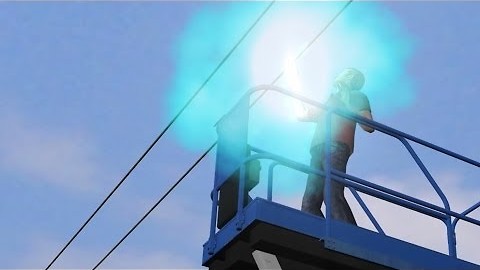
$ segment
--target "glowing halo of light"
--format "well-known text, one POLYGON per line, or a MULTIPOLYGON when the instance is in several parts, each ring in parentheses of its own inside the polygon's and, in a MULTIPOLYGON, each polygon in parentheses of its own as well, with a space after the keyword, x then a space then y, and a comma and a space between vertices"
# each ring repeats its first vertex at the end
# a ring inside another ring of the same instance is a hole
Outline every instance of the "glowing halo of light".
MULTIPOLYGON (((296 63, 302 86, 302 95, 321 102, 326 100, 332 90, 332 84, 337 74, 345 68, 354 67, 361 71, 366 77, 365 87, 361 90, 369 97, 375 119, 394 114, 411 105, 415 99, 414 84, 406 69, 415 43, 411 36, 393 14, 380 3, 370 2, 355 2, 339 17, 296 63)), ((176 139, 185 147, 192 150, 202 150, 216 139, 214 124, 249 88, 259 84, 269 84, 282 70, 288 54, 297 55, 342 7, 344 2, 278 2, 239 47, 174 125, 176 139)), ((265 7, 265 3, 259 2, 207 3, 186 25, 172 49, 175 66, 169 93, 163 104, 173 116, 178 110, 179 104, 183 104, 201 84, 208 74, 245 31, 265 7)), ((250 112, 249 143, 260 146, 266 150, 308 164, 309 160, 309 147, 314 125, 309 123, 299 123, 290 112, 291 100, 274 93, 267 93, 250 112)), ((298 187, 298 182, 283 182, 285 190, 294 190, 292 186, 298 187)), ((276 85, 288 88, 287 78, 282 77, 276 85)))
MULTIPOLYGON (((296 63, 295 58, 291 53, 287 57, 285 62, 284 75, 290 88, 292 92, 302 95, 302 85, 300 77, 296 63)), ((295 99, 293 99, 290 101, 293 113, 292 116, 296 118, 302 116, 305 112, 305 105, 301 102, 295 99)))
MULTIPOLYGON (((258 32, 250 57, 250 77, 253 84, 270 83, 284 68, 288 57, 295 58, 306 46, 309 40, 316 36, 320 27, 325 25, 335 12, 338 5, 330 3, 316 7, 312 10, 310 5, 299 5, 295 3, 282 3, 268 21, 258 32)), ((328 96, 330 85, 329 79, 333 71, 329 55, 329 40, 322 38, 301 58, 295 61, 299 71, 299 77, 302 83, 302 94, 311 97, 316 100, 322 101, 328 96)), ((283 99, 277 100, 266 97, 262 102, 268 108, 264 112, 269 121, 279 121, 273 118, 281 118, 297 122, 296 117, 284 108, 291 107, 292 101, 283 99)), ((276 84, 288 88, 289 84, 287 79, 284 75, 276 84)))

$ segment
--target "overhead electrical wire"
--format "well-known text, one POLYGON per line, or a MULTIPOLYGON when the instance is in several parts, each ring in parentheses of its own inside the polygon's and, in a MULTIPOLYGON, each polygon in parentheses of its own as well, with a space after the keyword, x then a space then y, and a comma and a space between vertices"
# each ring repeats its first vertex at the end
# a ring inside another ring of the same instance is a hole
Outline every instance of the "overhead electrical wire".
MULTIPOLYGON (((305 53, 318 39, 330 26, 345 10, 353 1, 354 0, 349 0, 342 8, 341 10, 336 13, 336 14, 319 32, 305 47, 300 53, 296 56, 295 61, 299 60, 305 53)), ((268 90, 264 90, 251 104, 250 106, 252 106, 267 93, 268 90)), ((283 69, 278 76, 273 80, 271 84, 273 85, 277 83, 279 79, 283 76, 285 71, 283 69)))
POLYGON ((214 147, 216 145, 216 141, 214 144, 210 146, 208 150, 203 153, 190 168, 186 171, 168 191, 151 207, 149 211, 147 211, 141 219, 131 228, 113 248, 96 264, 93 269, 95 269, 102 264, 104 260, 123 242, 148 216, 175 188, 201 161, 214 147))
MULTIPOLYGON (((175 187, 179 185, 192 170, 202 161, 205 156, 207 156, 217 143, 218 142, 214 142, 176 182, 144 215, 109 251, 92 269, 93 270, 97 269, 124 240, 143 222, 168 195, 173 191, 175 187)), ((318 39, 329 27, 345 10, 354 0, 349 0, 342 8, 327 24, 306 46, 297 56, 295 59, 297 60, 303 56, 304 54, 318 39)), ((285 71, 282 71, 274 80, 271 84, 275 84, 283 75, 285 71)), ((268 90, 265 90, 254 102, 250 104, 250 107, 254 106, 255 104, 268 90)))
POLYGON ((87 225, 110 198, 123 183, 142 161, 178 118, 208 83, 217 72, 230 57, 233 53, 243 41, 255 27, 258 23, 271 8, 275 2, 275 0, 272 0, 262 12, 232 48, 225 56, 207 78, 185 104, 156 138, 150 145, 143 153, 140 157, 128 171, 102 202, 76 232, 49 264, 44 270, 48 270, 74 240, 83 230, 87 225))

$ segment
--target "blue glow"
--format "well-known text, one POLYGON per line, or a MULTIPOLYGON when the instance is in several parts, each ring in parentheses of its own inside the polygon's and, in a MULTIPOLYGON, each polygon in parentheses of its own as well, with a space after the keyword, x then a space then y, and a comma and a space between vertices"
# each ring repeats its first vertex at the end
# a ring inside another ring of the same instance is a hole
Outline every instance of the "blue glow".
MULTIPOLYGON (((363 2, 354 2, 313 45, 297 63, 303 94, 316 101, 323 101, 330 94, 332 82, 337 74, 346 67, 354 67, 365 73, 366 81, 363 91, 369 97, 374 117, 387 117, 411 105, 415 97, 412 80, 408 77, 407 66, 413 47, 412 39, 395 16, 379 3, 363 2)), ((297 55, 342 7, 346 2, 277 2, 204 89, 175 125, 176 136, 188 149, 203 149, 216 139, 214 124, 249 88, 259 84, 269 84, 283 70, 286 59, 289 55, 297 55)), ((189 21, 175 46, 176 68, 167 105, 172 117, 190 97, 269 3, 260 2, 222 3, 208 4, 189 21)), ((305 163, 309 161, 309 146, 315 124, 299 123, 295 118, 292 101, 277 94, 267 94, 251 111, 249 143, 305 163)), ((276 85, 288 87, 288 82, 282 78, 276 85)))

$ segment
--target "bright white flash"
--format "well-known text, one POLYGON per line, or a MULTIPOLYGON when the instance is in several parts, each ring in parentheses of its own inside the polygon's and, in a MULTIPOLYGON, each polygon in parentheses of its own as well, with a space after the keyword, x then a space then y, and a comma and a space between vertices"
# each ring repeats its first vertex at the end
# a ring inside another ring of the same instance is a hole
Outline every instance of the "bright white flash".
MULTIPOLYGON (((285 71, 284 75, 285 75, 287 80, 288 86, 290 90, 300 95, 303 93, 299 73, 296 64, 296 60, 292 55, 288 55, 286 61, 284 71, 285 71)), ((306 109, 304 104, 300 101, 296 99, 292 99, 292 106, 296 117, 300 117, 305 114, 306 109)))

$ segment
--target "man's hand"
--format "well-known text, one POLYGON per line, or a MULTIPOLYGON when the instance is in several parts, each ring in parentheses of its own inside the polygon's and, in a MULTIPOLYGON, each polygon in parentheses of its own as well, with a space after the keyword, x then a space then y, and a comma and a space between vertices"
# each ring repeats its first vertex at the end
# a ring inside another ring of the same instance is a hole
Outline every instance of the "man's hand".
MULTIPOLYGON (((358 113, 361 115, 361 116, 370 120, 374 120, 373 119, 371 112, 367 110, 363 110, 358 113)), ((374 132, 374 128, 371 127, 363 124, 360 124, 361 128, 365 131, 369 133, 370 133, 374 132)))
POLYGON ((321 117, 323 110, 315 108, 309 108, 303 107, 302 111, 301 111, 297 114, 297 118, 299 121, 308 122, 316 122, 321 117))

